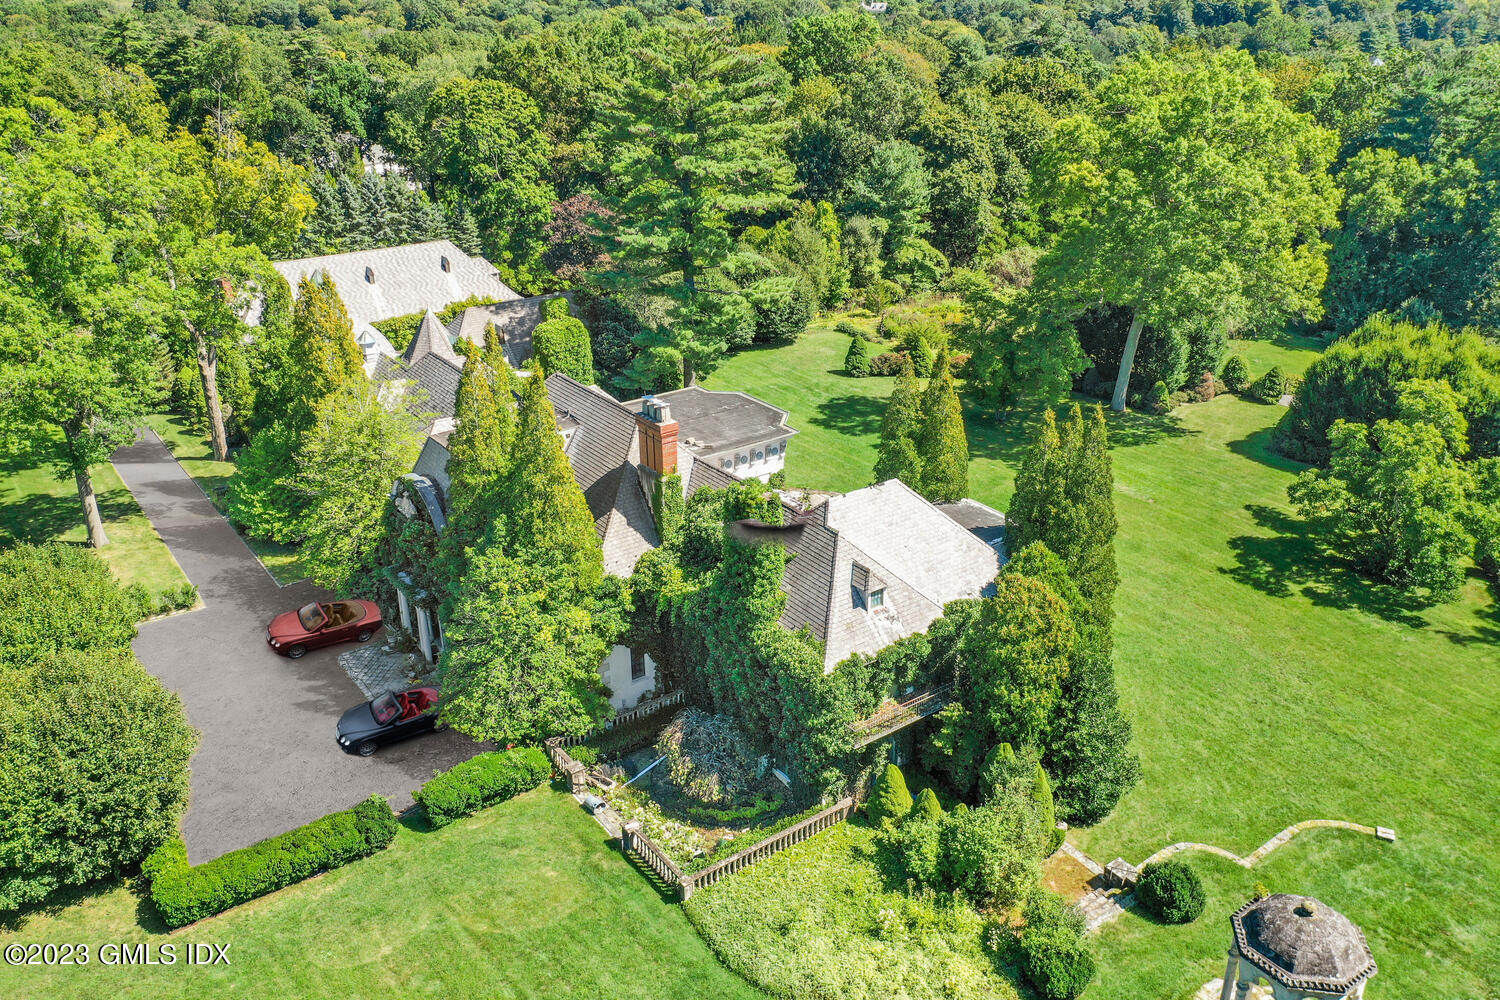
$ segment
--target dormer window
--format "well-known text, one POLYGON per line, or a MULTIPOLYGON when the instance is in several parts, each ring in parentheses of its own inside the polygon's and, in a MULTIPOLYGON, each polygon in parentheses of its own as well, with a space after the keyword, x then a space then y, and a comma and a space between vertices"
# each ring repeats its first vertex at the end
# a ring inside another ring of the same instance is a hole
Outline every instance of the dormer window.
POLYGON ((375 272, 373 267, 368 266, 365 268, 364 277, 366 282, 371 284, 375 283, 375 272))
POLYGON ((870 609, 880 608, 884 606, 885 594, 884 588, 869 592, 867 604, 870 609))
POLYGON ((446 255, 441 257, 440 262, 441 270, 446 273, 451 272, 451 264, 449 259, 446 255))

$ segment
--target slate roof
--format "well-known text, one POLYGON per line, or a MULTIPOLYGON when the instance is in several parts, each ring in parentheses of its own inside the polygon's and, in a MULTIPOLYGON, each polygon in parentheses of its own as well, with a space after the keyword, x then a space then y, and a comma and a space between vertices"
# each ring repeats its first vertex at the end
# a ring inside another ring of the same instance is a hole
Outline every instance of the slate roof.
MULTIPOLYGON (((669 404, 672 418, 680 424, 679 444, 700 455, 708 456, 750 445, 767 443, 796 434, 786 423, 788 412, 743 392, 733 391, 710 391, 696 386, 656 394, 654 399, 669 404)), ((635 413, 642 409, 642 398, 623 403, 635 413)))
POLYGON ((542 303, 549 299, 568 296, 563 293, 549 295, 524 298, 466 309, 448 324, 448 333, 454 343, 461 338, 482 346, 487 325, 493 323, 504 338, 504 354, 513 368, 524 368, 533 356, 532 333, 542 319, 542 303))
POLYGON ((938 509, 996 551, 1002 566, 1008 559, 1005 547, 1006 523, 1004 514, 970 498, 965 498, 953 503, 936 505, 938 509))
MULTIPOLYGON (((824 668, 829 671, 854 652, 873 654, 902 637, 926 630, 951 600, 978 597, 991 592, 1000 561, 995 549, 896 479, 830 499, 807 512, 784 500, 785 519, 798 518, 806 523, 780 533, 780 540, 790 554, 781 583, 787 600, 779 622, 788 629, 807 627, 825 646, 824 668), (885 590, 883 607, 866 607, 867 596, 855 594, 854 581, 857 572, 864 578, 864 591, 885 590)), ((694 463, 689 489, 725 485, 736 480, 708 463, 694 463)))
POLYGON ((1347 917, 1311 897, 1288 894, 1276 894, 1246 904, 1230 917, 1239 953, 1270 978, 1296 990, 1342 997, 1358 983, 1375 975, 1378 968, 1363 934, 1347 917))
POLYGON ((414 337, 401 356, 410 363, 430 354, 448 361, 456 367, 462 367, 463 359, 454 349, 448 332, 433 310, 427 309, 414 337))
POLYGON ((516 299, 520 296, 501 280, 494 266, 481 257, 470 257, 449 240, 423 243, 276 262, 272 264, 294 290, 301 278, 325 270, 332 279, 356 328, 390 318, 436 309, 472 296, 506 300, 516 299))
POLYGON ((426 353, 414 361, 385 357, 379 360, 371 377, 376 381, 413 384, 401 390, 407 397, 407 409, 418 415, 435 415, 439 419, 452 417, 455 410, 456 394, 461 374, 461 361, 457 364, 435 353, 426 353))

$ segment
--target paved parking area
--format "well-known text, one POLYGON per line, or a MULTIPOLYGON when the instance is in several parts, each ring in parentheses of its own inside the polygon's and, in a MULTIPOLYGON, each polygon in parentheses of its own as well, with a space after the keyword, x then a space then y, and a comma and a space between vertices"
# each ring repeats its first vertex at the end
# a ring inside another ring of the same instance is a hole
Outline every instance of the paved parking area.
POLYGON ((294 662, 273 653, 265 644, 265 626, 275 614, 328 595, 306 582, 281 589, 154 434, 148 431, 143 441, 119 450, 112 459, 116 469, 201 595, 204 606, 198 610, 142 624, 133 648, 145 666, 183 699, 189 720, 200 732, 200 746, 192 761, 191 800, 181 830, 195 864, 347 807, 375 792, 388 796, 398 810, 410 804, 412 791, 439 769, 449 767, 485 748, 450 730, 383 748, 370 759, 341 753, 334 739, 339 713, 366 698, 338 664, 338 654, 349 646, 319 649, 294 662))

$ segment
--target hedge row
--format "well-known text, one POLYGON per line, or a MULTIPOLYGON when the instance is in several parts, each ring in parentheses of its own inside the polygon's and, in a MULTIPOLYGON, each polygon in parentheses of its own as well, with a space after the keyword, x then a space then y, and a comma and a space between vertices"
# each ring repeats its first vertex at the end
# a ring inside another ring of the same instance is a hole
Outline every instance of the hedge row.
POLYGON ((424 784, 414 797, 423 807, 432 827, 437 828, 540 785, 549 779, 551 771, 550 761, 540 748, 526 747, 478 755, 436 776, 424 784))
POLYGON ((183 926, 371 854, 387 846, 394 838, 398 823, 384 797, 373 796, 351 809, 331 814, 306 825, 196 866, 189 866, 185 846, 180 838, 173 838, 152 852, 141 868, 150 881, 152 899, 165 922, 172 927, 183 926))

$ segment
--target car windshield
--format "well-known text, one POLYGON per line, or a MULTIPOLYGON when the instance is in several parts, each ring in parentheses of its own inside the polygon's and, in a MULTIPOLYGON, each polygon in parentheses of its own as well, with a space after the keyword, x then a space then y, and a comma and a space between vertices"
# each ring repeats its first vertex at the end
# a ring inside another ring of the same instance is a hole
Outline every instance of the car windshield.
POLYGON ((388 692, 372 700, 370 705, 375 721, 379 724, 389 723, 401 713, 399 704, 392 694, 388 692))
POLYGON ((322 625, 326 616, 319 604, 315 603, 310 603, 298 610, 298 617, 303 628, 307 631, 314 631, 322 625))

